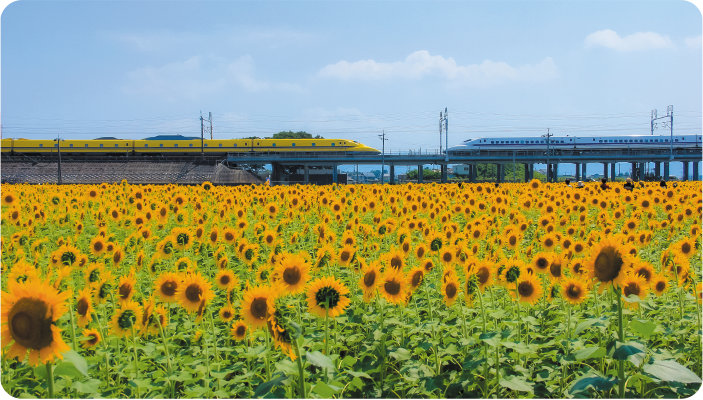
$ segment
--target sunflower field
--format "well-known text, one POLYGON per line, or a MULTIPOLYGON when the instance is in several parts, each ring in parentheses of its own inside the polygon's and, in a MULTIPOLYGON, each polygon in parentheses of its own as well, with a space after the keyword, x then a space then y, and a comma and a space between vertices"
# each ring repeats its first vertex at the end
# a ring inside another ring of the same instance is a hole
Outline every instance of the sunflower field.
POLYGON ((701 182, 684 182, 668 189, 650 183, 629 191, 618 184, 604 192, 594 183, 581 189, 534 181, 524 184, 470 184, 286 186, 145 186, 128 184, 78 185, 2 185, 2 321, 2 388, 15 398, 625 398, 687 398, 701 387, 701 182))

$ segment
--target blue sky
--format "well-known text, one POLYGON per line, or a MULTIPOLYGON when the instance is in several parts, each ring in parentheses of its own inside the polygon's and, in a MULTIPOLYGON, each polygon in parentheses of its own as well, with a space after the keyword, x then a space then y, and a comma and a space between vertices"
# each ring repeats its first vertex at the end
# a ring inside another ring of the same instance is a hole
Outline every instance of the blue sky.
POLYGON ((438 112, 449 108, 449 146, 471 137, 540 135, 546 132, 575 135, 649 134, 651 109, 664 113, 668 105, 675 105, 675 133, 701 133, 702 85, 701 14, 694 4, 680 1, 570 2, 481 2, 477 1, 359 2, 237 2, 17 1, 3 9, 1 24, 1 104, 3 137, 48 138, 60 132, 64 138, 91 138, 108 135, 124 138, 140 138, 160 133, 200 134, 199 112, 213 112, 214 137, 268 136, 281 130, 305 130, 313 134, 357 140, 374 147, 381 147, 377 134, 385 128, 390 149, 438 148, 438 112))

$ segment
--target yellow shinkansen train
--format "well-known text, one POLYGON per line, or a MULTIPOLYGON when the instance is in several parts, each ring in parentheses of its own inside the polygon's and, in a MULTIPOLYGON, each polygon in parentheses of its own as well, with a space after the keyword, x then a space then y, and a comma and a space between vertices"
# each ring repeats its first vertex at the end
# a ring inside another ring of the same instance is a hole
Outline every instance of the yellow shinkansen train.
MULTIPOLYGON (((125 155, 133 154, 148 155, 193 155, 203 152, 209 155, 258 152, 264 153, 305 152, 319 153, 323 152, 376 154, 381 152, 375 149, 351 140, 337 139, 243 139, 221 140, 205 140, 185 138, 181 139, 156 139, 139 140, 103 139, 85 140, 60 140, 60 150, 62 154, 86 155, 90 154, 125 155)), ((1 150, 3 154, 23 153, 41 155, 57 154, 59 142, 52 140, 1 139, 1 150)))

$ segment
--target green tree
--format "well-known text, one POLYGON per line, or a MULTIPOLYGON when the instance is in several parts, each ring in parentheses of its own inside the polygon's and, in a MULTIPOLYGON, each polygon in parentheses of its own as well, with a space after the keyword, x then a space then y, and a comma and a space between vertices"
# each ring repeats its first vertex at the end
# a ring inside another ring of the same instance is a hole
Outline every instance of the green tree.
MULTIPOLYGON (((424 168, 423 171, 423 180, 436 180, 441 179, 441 172, 438 171, 436 172, 428 168, 424 168)), ((407 178, 410 180, 414 180, 418 179, 418 171, 416 170, 412 170, 407 172, 407 178)))
POLYGON ((323 137, 319 135, 313 137, 313 135, 303 131, 294 132, 289 130, 290 131, 282 131, 277 133, 272 136, 273 139, 323 139, 323 137))

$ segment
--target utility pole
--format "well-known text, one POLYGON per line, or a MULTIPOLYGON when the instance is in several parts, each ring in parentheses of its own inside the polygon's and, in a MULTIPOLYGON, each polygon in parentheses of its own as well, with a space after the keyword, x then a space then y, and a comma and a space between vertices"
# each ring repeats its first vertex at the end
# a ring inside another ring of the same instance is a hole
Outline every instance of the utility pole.
POLYGON ((57 133, 57 138, 58 158, 58 180, 57 178, 58 185, 62 185, 62 181, 61 162, 60 141, 60 134, 57 133))
POLYGON ((210 131, 211 140, 213 140, 213 136, 212 121, 212 114, 213 113, 209 112, 210 131))
POLYGON ((201 125, 201 156, 204 161, 204 120, 202 116, 202 110, 201 113, 200 117, 201 125))
POLYGON ((442 139, 443 121, 443 114, 444 113, 440 112, 439 123, 439 142, 440 146, 439 151, 441 155, 442 152, 442 139))
MULTIPOLYGON (((445 161, 449 162, 448 153, 448 112, 446 106, 445 109, 444 115, 445 131, 445 152, 446 156, 445 157, 445 161)), ((448 169, 448 164, 447 167, 448 169)))
POLYGON ((546 135, 542 135, 542 138, 546 136, 547 140, 547 182, 550 182, 551 175, 550 172, 550 166, 549 162, 550 158, 550 137, 552 136, 549 131, 551 130, 548 127, 548 132, 546 135))
POLYGON ((669 121, 663 121, 664 128, 669 127, 670 129, 670 160, 674 160, 673 149, 673 105, 669 105, 667 108, 667 112, 666 116, 657 117, 657 109, 652 110, 651 117, 651 126, 652 136, 654 130, 658 128, 657 123, 654 122, 659 119, 669 119, 669 121))
POLYGON ((379 135, 379 139, 380 137, 382 141, 382 159, 381 180, 381 184, 384 184, 384 179, 385 159, 385 141, 389 139, 385 139, 385 130, 382 131, 382 135, 379 135))

